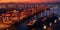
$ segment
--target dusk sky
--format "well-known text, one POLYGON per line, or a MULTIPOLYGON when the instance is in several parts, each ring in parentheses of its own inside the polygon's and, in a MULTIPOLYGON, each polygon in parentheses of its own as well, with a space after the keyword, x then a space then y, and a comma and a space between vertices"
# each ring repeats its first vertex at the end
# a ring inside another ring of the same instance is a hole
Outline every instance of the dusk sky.
POLYGON ((40 3, 51 2, 60 2, 60 0, 0 0, 0 4, 1 3, 13 2, 22 3, 20 2, 25 3, 40 3))

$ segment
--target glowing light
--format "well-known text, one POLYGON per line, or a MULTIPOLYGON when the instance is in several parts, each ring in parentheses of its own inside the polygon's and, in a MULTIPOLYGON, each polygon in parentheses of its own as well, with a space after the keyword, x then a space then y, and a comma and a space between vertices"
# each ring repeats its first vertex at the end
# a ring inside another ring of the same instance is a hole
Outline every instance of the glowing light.
POLYGON ((51 26, 52 26, 52 23, 48 24, 51 26))
POLYGON ((12 11, 15 12, 19 12, 16 10, 12 11))
POLYGON ((5 14, 5 16, 10 16, 10 14, 5 14))
POLYGON ((44 25, 44 29, 46 29, 46 25, 44 25))
POLYGON ((33 23, 34 24, 37 20, 33 20, 32 24, 33 23))
POLYGON ((9 30, 8 28, 7 30, 9 30))
POLYGON ((59 19, 60 21, 60 16, 59 19))
POLYGON ((21 17, 20 15, 20 20, 26 17, 26 15, 22 15, 21 17))
POLYGON ((57 20, 53 21, 56 23, 57 23, 57 20))

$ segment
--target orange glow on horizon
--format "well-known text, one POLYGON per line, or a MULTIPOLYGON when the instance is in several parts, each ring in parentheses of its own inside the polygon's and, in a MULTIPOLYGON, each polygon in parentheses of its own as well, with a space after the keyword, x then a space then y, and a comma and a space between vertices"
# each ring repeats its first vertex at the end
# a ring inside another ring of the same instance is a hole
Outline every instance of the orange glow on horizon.
POLYGON ((40 2, 38 3, 47 2, 56 2, 58 0, 0 0, 0 3, 4 3, 13 2, 17 2, 28 3, 37 3, 40 2))

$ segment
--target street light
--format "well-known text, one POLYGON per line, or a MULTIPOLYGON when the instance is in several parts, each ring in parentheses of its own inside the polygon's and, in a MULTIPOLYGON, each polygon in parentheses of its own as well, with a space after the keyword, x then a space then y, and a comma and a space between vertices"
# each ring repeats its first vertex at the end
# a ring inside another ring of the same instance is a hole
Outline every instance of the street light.
POLYGON ((46 29, 47 28, 45 24, 43 28, 44 29, 46 29))
POLYGON ((55 19, 54 23, 57 23, 57 20, 55 19))

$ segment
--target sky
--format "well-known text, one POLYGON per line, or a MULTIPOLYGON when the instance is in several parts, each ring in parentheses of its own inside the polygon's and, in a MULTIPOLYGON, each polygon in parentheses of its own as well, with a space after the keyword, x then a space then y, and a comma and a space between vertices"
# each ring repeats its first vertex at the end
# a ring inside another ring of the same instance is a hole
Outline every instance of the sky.
POLYGON ((40 3, 51 2, 60 2, 60 0, 0 0, 0 3, 5 3, 12 2, 23 3, 40 3))

